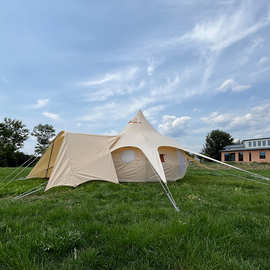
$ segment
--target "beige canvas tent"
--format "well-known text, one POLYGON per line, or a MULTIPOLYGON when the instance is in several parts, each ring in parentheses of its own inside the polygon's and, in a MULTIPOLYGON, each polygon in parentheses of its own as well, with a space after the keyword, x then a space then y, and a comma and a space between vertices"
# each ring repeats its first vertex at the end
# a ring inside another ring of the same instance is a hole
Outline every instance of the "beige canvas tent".
POLYGON ((115 183, 124 182, 143 182, 160 181, 164 186, 169 181, 175 181, 184 177, 188 164, 184 152, 174 140, 158 133, 145 118, 140 110, 135 117, 131 120, 121 134, 115 136, 111 136, 80 134, 65 132, 60 132, 52 142, 47 150, 33 169, 28 176, 28 178, 49 178, 46 190, 58 186, 70 186, 75 187, 85 182, 93 180, 98 180, 107 181, 115 183))
MULTIPOLYGON (((30 173, 27 178, 49 178, 45 191, 51 188, 59 186, 70 186, 75 187, 88 181, 96 180, 107 181, 115 183, 124 182, 146 182, 159 181, 169 199, 177 211, 179 210, 167 185, 167 181, 175 181, 184 177, 187 168, 189 156, 184 153, 187 152, 203 158, 249 174, 254 177, 269 181, 270 179, 268 178, 222 162, 201 154, 180 147, 176 141, 158 133, 145 118, 140 110, 122 132, 116 136, 93 135, 72 133, 61 131, 51 143, 47 150, 30 173)), ((22 198, 39 190, 40 188, 18 196, 18 198, 22 198)))

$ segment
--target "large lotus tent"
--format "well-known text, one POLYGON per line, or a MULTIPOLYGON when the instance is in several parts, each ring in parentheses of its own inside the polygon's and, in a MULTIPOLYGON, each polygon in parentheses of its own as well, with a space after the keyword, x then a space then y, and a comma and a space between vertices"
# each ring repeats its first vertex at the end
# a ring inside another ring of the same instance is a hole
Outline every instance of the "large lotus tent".
POLYGON ((107 181, 115 183, 124 182, 150 182, 159 181, 167 188, 166 181, 175 181, 184 177, 188 164, 185 153, 174 140, 158 133, 145 118, 140 110, 135 117, 128 124, 121 134, 114 136, 80 134, 65 132, 61 131, 52 142, 47 150, 33 169, 28 176, 28 178, 50 178, 45 190, 58 186, 70 186, 75 187, 85 182, 93 180, 98 180, 107 181))

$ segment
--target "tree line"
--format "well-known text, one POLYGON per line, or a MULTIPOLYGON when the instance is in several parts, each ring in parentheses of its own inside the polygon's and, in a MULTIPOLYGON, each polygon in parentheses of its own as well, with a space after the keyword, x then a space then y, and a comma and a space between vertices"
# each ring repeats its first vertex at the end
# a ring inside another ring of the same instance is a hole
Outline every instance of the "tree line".
POLYGON ((23 148, 24 142, 28 139, 30 135, 36 137, 37 141, 35 148, 35 155, 41 155, 46 150, 49 145, 50 141, 55 135, 55 130, 52 125, 44 124, 39 124, 33 128, 32 132, 19 120, 8 118, 4 118, 4 122, 0 122, 0 167, 10 167, 19 166, 30 158, 31 156, 24 153, 20 150, 23 148))

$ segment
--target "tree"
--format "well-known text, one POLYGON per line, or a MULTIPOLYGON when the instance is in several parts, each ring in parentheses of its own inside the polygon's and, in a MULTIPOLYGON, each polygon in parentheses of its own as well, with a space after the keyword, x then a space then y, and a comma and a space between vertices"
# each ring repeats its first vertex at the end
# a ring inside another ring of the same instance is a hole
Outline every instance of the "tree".
POLYGON ((21 121, 8 118, 4 118, 4 122, 0 122, 0 166, 14 166, 15 162, 17 165, 17 158, 22 156, 18 150, 23 147, 24 141, 28 138, 29 132, 29 131, 26 127, 21 121))
POLYGON ((219 160, 221 160, 221 156, 220 149, 221 151, 224 147, 233 143, 233 139, 231 135, 228 133, 221 130, 213 130, 207 135, 206 140, 206 141, 203 147, 202 153, 212 158, 219 160))
POLYGON ((9 118, 4 118, 4 122, 0 122, 0 147, 2 151, 14 152, 18 150, 23 147, 24 141, 28 138, 29 132, 29 131, 26 127, 21 121, 17 120, 13 120, 9 118))
POLYGON ((55 130, 53 126, 52 125, 44 124, 45 125, 40 124, 36 126, 35 126, 31 135, 36 137, 37 141, 37 145, 35 147, 35 153, 39 155, 41 155, 48 147, 50 143, 50 139, 55 136, 55 130))

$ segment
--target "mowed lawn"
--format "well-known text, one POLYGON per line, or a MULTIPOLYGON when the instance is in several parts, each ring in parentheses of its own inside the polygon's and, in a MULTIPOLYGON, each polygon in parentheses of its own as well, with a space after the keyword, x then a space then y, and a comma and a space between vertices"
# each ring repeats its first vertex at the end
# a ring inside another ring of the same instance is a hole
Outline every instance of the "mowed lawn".
MULTIPOLYGON (((191 269, 270 269, 270 186, 246 180, 232 170, 209 170, 191 166, 184 179, 168 185, 180 209, 179 214, 174 210, 159 183, 139 183, 113 184, 106 182, 89 182, 74 189, 66 187, 56 188, 45 193, 39 192, 19 200, 14 200, 15 196, 32 188, 46 181, 40 179, 16 181, 4 186, 9 180, 0 181, 0 269, 20 270, 25 269, 131 269, 174 269, 178 270, 191 269)), ((270 177, 270 167, 266 165, 252 165, 249 169, 270 177)), ((0 179, 2 179, 14 169, 8 168, 0 168, 0 179)))

